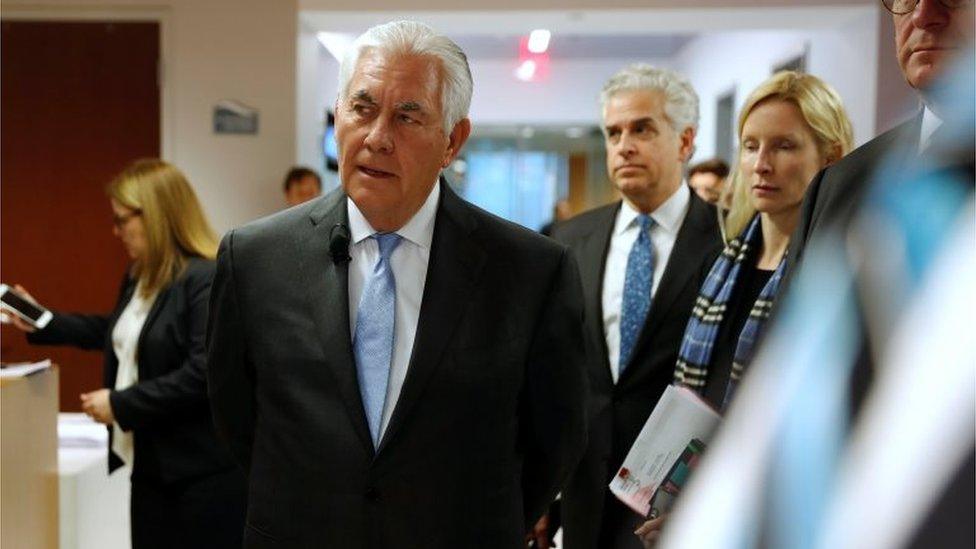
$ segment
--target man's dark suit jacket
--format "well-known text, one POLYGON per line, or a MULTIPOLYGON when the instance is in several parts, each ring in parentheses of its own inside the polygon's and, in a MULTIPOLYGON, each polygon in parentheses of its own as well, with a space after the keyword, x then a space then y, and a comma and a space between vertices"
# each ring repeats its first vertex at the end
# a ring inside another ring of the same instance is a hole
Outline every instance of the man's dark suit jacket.
POLYGON ((346 196, 340 191, 230 232, 222 242, 212 297, 209 348, 210 391, 216 427, 250 475, 245 547, 416 548, 523 548, 523 535, 560 489, 585 448, 585 387, 582 296, 577 268, 564 247, 467 204, 442 184, 417 332, 405 383, 379 448, 374 452, 359 392, 350 336, 346 262, 335 264, 329 254, 330 232, 337 223, 347 223, 346 196))
POLYGON ((839 161, 821 170, 808 187, 801 210, 800 220, 791 237, 788 252, 788 274, 793 273, 802 261, 806 246, 813 236, 829 227, 846 228, 860 209, 865 193, 885 159, 901 152, 904 160, 912 159, 916 153, 921 125, 921 114, 882 134, 853 151, 839 161))
POLYGON ((634 351, 632 361, 615 385, 612 380, 604 331, 602 304, 604 268, 617 212, 621 206, 620 202, 587 212, 556 226, 553 238, 570 246, 579 264, 586 308, 586 334, 591 356, 587 365, 591 389, 589 408, 589 444, 581 462, 562 495, 562 515, 565 545, 568 549, 599 548, 609 533, 600 529, 616 527, 609 523, 624 513, 636 516, 610 495, 607 486, 666 387, 672 381, 678 350, 703 274, 720 251, 722 244, 714 208, 691 193, 690 205, 634 351))
MULTIPOLYGON (((800 220, 790 239, 787 255, 787 268, 783 293, 787 292, 794 275, 802 266, 807 244, 818 235, 830 230, 845 231, 860 210, 867 192, 885 161, 896 157, 907 163, 916 157, 922 118, 921 114, 884 133, 858 148, 836 163, 821 170, 808 187, 801 210, 800 220)), ((861 343, 856 362, 851 375, 851 411, 854 415, 859 410, 873 377, 873 361, 869 342, 864 338, 861 343)), ((862 334, 867 332, 862 325, 862 334)))
MULTIPOLYGON (((798 226, 791 238, 789 249, 788 277, 792 277, 802 266, 806 245, 827 229, 846 230, 861 209, 867 189, 874 183, 881 167, 888 161, 910 163, 915 159, 921 128, 922 114, 864 144, 837 163, 822 170, 808 188, 798 226)), ((973 489, 974 480, 974 454, 971 449, 969 455, 952 474, 952 478, 931 508, 922 510, 924 517, 908 546, 913 548, 932 547, 973 547, 973 529, 959 526, 971 520, 976 502, 976 493, 973 489)), ((874 376, 873 358, 868 340, 862 339, 861 348, 850 379, 852 414, 856 415, 869 389, 874 376)), ((862 323, 861 334, 867 330, 862 323)))
MULTIPOLYGON (((113 391, 110 398, 116 420, 122 428, 134 431, 134 453, 137 457, 132 478, 167 483, 191 479, 236 468, 233 458, 218 441, 214 431, 207 396, 205 366, 205 340, 209 295, 214 269, 213 260, 191 258, 183 273, 171 284, 158 293, 140 333, 137 347, 139 383, 125 390, 113 391)), ((29 342, 36 344, 66 344, 104 352, 104 388, 114 388, 118 364, 111 337, 117 319, 132 298, 137 282, 127 275, 123 280, 118 300, 112 313, 108 315, 56 314, 45 328, 27 335, 29 342)), ((121 467, 122 461, 109 451, 109 471, 121 467)))

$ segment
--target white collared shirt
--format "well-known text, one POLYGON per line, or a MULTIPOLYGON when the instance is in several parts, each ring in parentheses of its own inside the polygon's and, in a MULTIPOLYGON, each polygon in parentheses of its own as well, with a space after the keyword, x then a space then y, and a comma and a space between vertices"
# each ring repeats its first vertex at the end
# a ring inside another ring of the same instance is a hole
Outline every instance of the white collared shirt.
MULTIPOLYGON (((141 282, 136 287, 132 297, 118 318, 112 331, 112 344, 118 363, 114 387, 118 391, 126 389, 138 383, 138 364, 137 349, 140 336, 146 320, 156 298, 155 293, 146 298, 141 296, 141 282)), ((127 464, 132 466, 134 459, 133 433, 123 431, 117 422, 112 424, 113 436, 111 450, 127 464)))
POLYGON ((918 150, 919 154, 923 153, 930 146, 933 133, 944 123, 932 110, 925 106, 923 110, 918 150))
MULTIPOLYGON (((636 220, 640 212, 625 199, 617 214, 606 260, 602 290, 603 323, 612 378, 615 384, 619 377, 620 327, 622 300, 628 257, 640 231, 636 220)), ((652 297, 656 292, 662 278, 679 231, 689 210, 691 200, 688 185, 682 182, 677 191, 649 215, 654 222, 650 231, 650 238, 654 254, 654 270, 652 282, 652 297)))
MULTIPOLYGON (((416 333, 426 278, 434 227, 440 192, 439 183, 435 183, 425 202, 414 216, 401 228, 395 232, 403 238, 390 257, 390 262, 395 281, 396 294, 395 305, 394 346, 386 399, 380 429, 380 438, 386 430, 405 380, 416 333)), ((347 198, 348 212, 351 238, 348 286, 350 333, 354 336, 359 304, 365 284, 379 258, 379 249, 376 240, 369 237, 376 232, 352 200, 347 198)))

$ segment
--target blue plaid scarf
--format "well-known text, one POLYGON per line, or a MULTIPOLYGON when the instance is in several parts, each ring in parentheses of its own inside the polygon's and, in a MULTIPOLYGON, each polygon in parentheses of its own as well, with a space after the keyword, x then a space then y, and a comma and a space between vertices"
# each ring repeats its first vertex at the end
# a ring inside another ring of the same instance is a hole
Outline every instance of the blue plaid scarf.
MULTIPOLYGON (((712 267, 697 297, 679 350, 674 379, 675 383, 686 386, 700 393, 705 387, 714 346, 728 303, 750 251, 762 245, 762 234, 758 214, 741 234, 729 242, 712 267)), ((752 359, 756 342, 768 317, 784 271, 785 253, 784 258, 761 291, 741 331, 735 351, 729 384, 723 404, 723 409, 727 406, 741 377, 752 359)))

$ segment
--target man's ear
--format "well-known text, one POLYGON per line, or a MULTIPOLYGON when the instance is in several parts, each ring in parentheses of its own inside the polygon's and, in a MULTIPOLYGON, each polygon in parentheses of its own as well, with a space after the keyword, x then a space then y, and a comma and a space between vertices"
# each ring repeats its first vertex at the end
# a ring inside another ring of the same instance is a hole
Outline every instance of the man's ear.
POLYGON ((694 152, 694 140, 696 136, 696 130, 691 127, 686 127, 679 136, 679 157, 682 163, 686 163, 690 159, 694 152))
POLYGON ((448 167, 457 156, 469 137, 472 129, 471 123, 469 118, 465 118, 456 123, 449 137, 449 143, 442 162, 442 169, 448 167))

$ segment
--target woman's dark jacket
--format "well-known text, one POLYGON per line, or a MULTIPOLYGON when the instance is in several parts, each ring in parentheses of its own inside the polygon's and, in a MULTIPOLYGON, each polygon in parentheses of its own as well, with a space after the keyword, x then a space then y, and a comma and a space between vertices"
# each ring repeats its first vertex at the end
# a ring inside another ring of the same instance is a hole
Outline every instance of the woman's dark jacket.
MULTIPOLYGON (((214 261, 192 257, 176 280, 159 291, 140 333, 137 349, 138 383, 121 391, 114 390, 118 361, 112 345, 112 332, 119 316, 133 296, 137 281, 126 275, 115 308, 109 316, 55 313, 46 328, 28 335, 28 341, 37 344, 71 345, 85 349, 102 349, 104 354, 104 386, 113 390, 110 397, 113 413, 121 428, 134 433, 134 479, 144 478, 166 483, 195 478, 235 467, 231 457, 218 442, 213 428, 206 387, 206 350, 205 343, 209 296, 215 265, 214 261)), ((116 470, 123 462, 109 450, 109 471, 116 470)))

